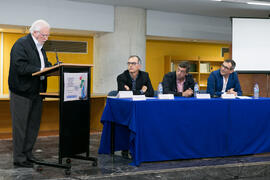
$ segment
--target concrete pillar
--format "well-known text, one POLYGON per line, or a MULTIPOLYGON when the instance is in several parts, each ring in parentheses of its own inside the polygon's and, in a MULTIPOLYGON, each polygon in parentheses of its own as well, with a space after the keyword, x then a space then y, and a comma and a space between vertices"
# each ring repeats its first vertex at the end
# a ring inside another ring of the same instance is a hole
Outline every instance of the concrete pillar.
POLYGON ((116 79, 118 75, 127 69, 127 63, 129 55, 137 55, 141 57, 142 61, 142 70, 146 69, 145 68, 145 58, 146 36, 145 37, 146 29, 146 13, 145 9, 125 7, 115 7, 115 29, 113 33, 107 33, 97 34, 94 38, 94 56, 93 79, 93 93, 107 93, 112 90, 117 90, 117 83, 116 79))

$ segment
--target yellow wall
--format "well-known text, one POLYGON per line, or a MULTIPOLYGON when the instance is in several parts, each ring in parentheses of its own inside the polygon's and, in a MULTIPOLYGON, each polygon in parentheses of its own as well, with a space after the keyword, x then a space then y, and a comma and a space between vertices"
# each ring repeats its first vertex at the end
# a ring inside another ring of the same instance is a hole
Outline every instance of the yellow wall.
MULTIPOLYGON (((0 59, 2 54, 1 53, 1 47, 2 49, 1 45, 2 37, 2 32, 0 32, 0 59)), ((0 64, 0 76, 2 73, 2 68, 0 64)), ((2 84, 1 86, 2 82, 1 81, 2 81, 0 77, 0 86, 1 88, 2 84)), ((1 58, 0 60, 1 62, 1 58)), ((1 95, 1 94, 0 93, 0 95, 1 95)))
MULTIPOLYGON (((88 53, 84 54, 74 53, 58 53, 59 60, 65 63, 87 64, 93 64, 93 38, 91 37, 84 37, 62 36, 51 36, 50 35, 49 40, 59 40, 80 41, 87 41, 88 43, 88 53)), ((4 62, 4 85, 3 83, 4 90, 4 94, 8 94, 8 73, 9 69, 10 53, 12 47, 16 40, 23 36, 27 35, 25 34, 9 33, 4 33, 4 43, 3 41, 4 47, 4 58, 3 56, 4 62)), ((57 77, 51 77, 49 78, 48 79, 48 92, 57 92, 58 90, 58 81, 57 77)), ((49 60, 53 65, 56 61, 56 57, 54 52, 47 52, 47 55, 49 60)), ((93 75, 92 71, 90 75, 93 75)), ((91 88, 92 86, 92 80, 91 82, 91 88)))
POLYGON ((9 90, 8 89, 8 78, 9 72, 10 56, 10 52, 13 45, 16 41, 18 39, 23 36, 24 36, 24 34, 8 33, 4 33, 3 40, 3 63, 4 69, 3 82, 4 80, 3 87, 3 95, 8 94, 9 90))
POLYGON ((211 59, 215 58, 219 59, 223 57, 221 57, 221 48, 225 47, 228 48, 230 44, 223 44, 203 43, 199 43, 171 41, 148 40, 146 42, 146 71, 149 73, 153 87, 156 90, 159 82, 161 82, 163 78, 164 74, 164 56, 168 55, 175 56, 179 57, 184 60, 185 59, 189 60, 199 56, 202 61, 204 57, 205 58, 211 58, 211 59))

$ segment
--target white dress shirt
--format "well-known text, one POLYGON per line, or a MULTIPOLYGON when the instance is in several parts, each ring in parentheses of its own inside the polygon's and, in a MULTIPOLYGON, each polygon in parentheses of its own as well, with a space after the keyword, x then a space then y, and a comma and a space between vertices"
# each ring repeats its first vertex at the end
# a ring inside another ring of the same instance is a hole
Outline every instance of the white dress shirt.
MULTIPOLYGON (((44 58, 41 50, 43 46, 42 44, 41 46, 32 34, 32 37, 34 41, 38 51, 40 59, 41 66, 40 70, 43 70, 45 67, 44 58)), ((40 79, 43 80, 46 78, 44 76, 40 76, 40 79)))
POLYGON ((223 75, 223 84, 222 93, 225 93, 228 81, 228 77, 227 80, 223 75))

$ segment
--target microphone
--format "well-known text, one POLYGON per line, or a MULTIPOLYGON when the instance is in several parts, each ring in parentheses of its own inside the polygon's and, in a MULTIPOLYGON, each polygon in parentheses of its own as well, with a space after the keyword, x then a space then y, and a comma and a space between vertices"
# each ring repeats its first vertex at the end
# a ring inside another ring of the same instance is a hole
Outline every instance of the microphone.
POLYGON ((55 50, 56 58, 57 62, 53 65, 58 65, 62 63, 61 61, 60 63, 58 56, 56 48, 55 50))

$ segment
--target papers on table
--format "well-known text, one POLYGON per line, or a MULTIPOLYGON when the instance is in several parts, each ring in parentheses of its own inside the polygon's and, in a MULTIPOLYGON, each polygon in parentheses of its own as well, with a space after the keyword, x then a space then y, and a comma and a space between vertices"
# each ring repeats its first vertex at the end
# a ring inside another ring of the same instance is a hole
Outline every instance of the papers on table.
POLYGON ((234 96, 233 94, 229 94, 223 93, 225 94, 222 94, 221 98, 226 99, 236 99, 234 98, 241 99, 252 99, 252 97, 244 96, 234 96))
POLYGON ((156 99, 156 97, 146 97, 146 99, 156 99))
MULTIPOLYGON (((155 99, 155 97, 145 97, 145 95, 133 95, 133 92, 131 91, 119 91, 117 96, 115 97, 109 97, 112 98, 129 98, 133 100, 134 101, 139 101, 149 99, 155 99)), ((235 96, 232 94, 227 94, 225 93, 221 95, 222 100, 223 99, 236 99, 234 98, 241 99, 252 99, 252 97, 244 96, 235 96)), ((174 99, 174 95, 172 94, 159 94, 157 98, 160 99, 174 99)), ((204 93, 202 94, 197 94, 196 97, 198 99, 211 99, 210 94, 204 93)))
POLYGON ((225 93, 221 95, 221 98, 224 99, 235 99, 235 95, 233 94, 227 94, 225 93))
POLYGON ((241 99, 252 99, 252 97, 244 96, 236 96, 236 98, 241 99))
POLYGON ((134 101, 146 100, 146 99, 145 95, 133 95, 132 100, 133 98, 133 102, 134 101))

